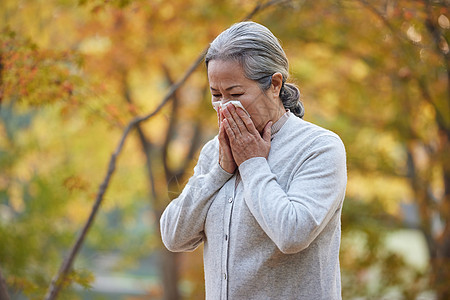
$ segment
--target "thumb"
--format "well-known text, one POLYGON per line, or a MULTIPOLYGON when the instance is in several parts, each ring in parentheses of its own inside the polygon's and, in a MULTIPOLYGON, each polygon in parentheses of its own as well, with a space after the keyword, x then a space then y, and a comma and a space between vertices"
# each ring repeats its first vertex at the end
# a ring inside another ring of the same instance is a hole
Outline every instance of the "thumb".
POLYGON ((270 142, 271 138, 271 129, 273 122, 271 121, 269 121, 266 125, 263 132, 263 136, 262 137, 264 141, 269 142, 270 142))

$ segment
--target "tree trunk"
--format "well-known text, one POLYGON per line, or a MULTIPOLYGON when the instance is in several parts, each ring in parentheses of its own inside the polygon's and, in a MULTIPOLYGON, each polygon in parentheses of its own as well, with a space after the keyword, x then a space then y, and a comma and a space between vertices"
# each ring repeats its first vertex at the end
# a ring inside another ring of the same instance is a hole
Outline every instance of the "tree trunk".
POLYGON ((1 270, 0 271, 0 300, 8 300, 10 299, 9 296, 5 280, 4 279, 1 270))
POLYGON ((177 265, 179 253, 170 252, 162 246, 161 257, 161 266, 160 270, 162 270, 163 283, 164 300, 176 300, 180 299, 177 283, 178 283, 178 263, 177 265))
POLYGON ((442 155, 444 187, 444 196, 440 208, 440 215, 445 227, 442 233, 438 238, 436 243, 437 245, 437 253, 435 275, 438 300, 445 300, 450 299, 450 157, 448 156, 450 147, 450 131, 444 130, 442 141, 442 148, 441 146, 442 155))

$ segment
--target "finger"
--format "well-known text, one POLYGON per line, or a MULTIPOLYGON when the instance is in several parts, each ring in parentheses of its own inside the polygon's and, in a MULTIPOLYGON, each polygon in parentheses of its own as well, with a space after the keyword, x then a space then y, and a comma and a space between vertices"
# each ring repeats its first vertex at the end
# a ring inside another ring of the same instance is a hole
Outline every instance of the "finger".
POLYGON ((226 131, 223 125, 219 127, 219 135, 218 137, 219 141, 219 145, 222 155, 231 155, 231 151, 229 139, 226 133, 226 131))
POLYGON ((228 136, 230 140, 230 142, 235 139, 236 134, 235 131, 236 129, 233 130, 233 129, 230 123, 226 117, 222 122, 223 125, 226 133, 228 136))
POLYGON ((232 169, 227 169, 227 164, 228 166, 231 164, 235 164, 232 154, 229 139, 226 133, 225 134, 225 129, 223 125, 221 125, 219 131, 219 164, 228 172, 232 173, 232 169))
POLYGON ((220 129, 221 121, 221 108, 220 105, 217 109, 218 124, 218 125, 220 129))
POLYGON ((228 105, 223 109, 224 115, 224 121, 226 120, 234 134, 240 134, 241 132, 241 131, 237 122, 239 121, 235 119, 239 119, 236 113, 234 118, 231 112, 233 109, 234 111, 234 107, 230 107, 234 105, 228 105))
POLYGON ((241 108, 237 108, 236 111, 242 121, 244 126, 245 126, 247 131, 251 133, 253 135, 259 135, 259 133, 254 124, 252 120, 246 112, 241 108))
POLYGON ((225 144, 225 145, 229 145, 229 141, 224 124, 223 120, 222 120, 219 125, 219 142, 221 142, 225 144))
POLYGON ((224 139, 225 135, 225 132, 222 122, 219 122, 219 141, 224 139))
POLYGON ((243 109, 241 108, 237 108, 233 105, 229 105, 230 107, 229 109, 230 113, 238 128, 241 133, 249 130, 246 127, 245 123, 242 118, 242 115, 237 112, 243 109))

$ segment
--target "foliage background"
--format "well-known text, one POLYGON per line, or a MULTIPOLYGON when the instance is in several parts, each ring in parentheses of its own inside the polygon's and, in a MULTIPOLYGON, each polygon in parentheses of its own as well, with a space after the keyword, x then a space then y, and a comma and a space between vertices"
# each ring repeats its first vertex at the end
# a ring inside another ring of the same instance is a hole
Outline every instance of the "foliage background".
MULTIPOLYGON (((0 269, 12 299, 42 299, 90 212, 99 186, 105 175, 109 159, 129 121, 156 109, 173 82, 180 78, 213 38, 227 27, 243 18, 260 3, 256 1, 170 0, 101 1, 97 0, 3 0, 0 5, 0 269)), ((365 0, 288 1, 268 1, 273 5, 262 10, 251 19, 269 27, 282 42, 291 63, 291 80, 300 86, 306 110, 305 119, 332 130, 340 135, 347 147, 349 180, 342 221, 343 234, 341 254, 343 299, 446 299, 449 282, 449 152, 450 121, 448 40, 450 24, 447 1, 365 0)), ((201 145, 217 133, 216 117, 212 107, 203 64, 175 94, 159 113, 139 126, 128 138, 100 209, 61 295, 63 299, 200 299, 204 297, 201 249, 189 254, 171 255, 162 250, 158 227, 159 213, 177 195, 189 176, 201 145), (118 291, 116 282, 129 284, 118 291)))

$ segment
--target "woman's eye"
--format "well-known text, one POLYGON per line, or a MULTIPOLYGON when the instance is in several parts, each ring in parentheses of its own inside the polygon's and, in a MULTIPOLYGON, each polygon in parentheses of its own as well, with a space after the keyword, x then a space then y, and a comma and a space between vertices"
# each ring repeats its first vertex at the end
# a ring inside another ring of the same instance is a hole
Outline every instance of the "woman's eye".
POLYGON ((235 98, 238 97, 242 96, 244 94, 241 93, 239 94, 231 94, 231 96, 235 98))
POLYGON ((222 96, 219 94, 213 94, 212 96, 215 98, 219 98, 222 96))

